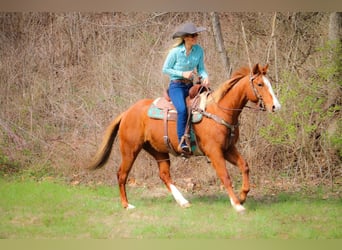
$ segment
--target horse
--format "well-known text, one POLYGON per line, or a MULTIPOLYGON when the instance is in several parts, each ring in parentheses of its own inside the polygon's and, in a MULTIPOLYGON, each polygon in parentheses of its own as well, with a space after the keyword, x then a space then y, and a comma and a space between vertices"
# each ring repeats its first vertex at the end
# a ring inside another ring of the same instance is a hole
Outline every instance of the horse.
MULTIPOLYGON (((272 88, 270 81, 266 76, 268 65, 255 64, 253 68, 242 67, 232 74, 231 78, 222 84, 207 97, 206 108, 203 118, 200 122, 192 125, 200 149, 209 160, 228 195, 232 206, 237 212, 245 212, 244 203, 250 190, 249 177, 249 166, 235 146, 239 137, 239 116, 248 101, 260 106, 260 109, 271 113, 279 110, 281 106, 272 88), (226 161, 238 167, 242 175, 242 185, 239 197, 234 193, 231 180, 226 165, 226 161)), ((190 202, 186 200, 180 191, 173 183, 170 173, 170 151, 163 139, 164 133, 163 120, 152 119, 148 117, 147 112, 153 100, 149 99, 142 99, 134 104, 115 118, 106 129, 101 143, 88 168, 93 170, 103 167, 106 163, 110 156, 114 140, 118 134, 121 157, 121 164, 117 172, 118 184, 122 206, 126 209, 132 209, 136 207, 128 202, 126 190, 126 183, 129 173, 138 154, 143 149, 149 153, 157 162, 159 169, 159 176, 178 204, 185 208, 191 206, 190 202)), ((173 148, 177 148, 178 142, 175 122, 169 122, 168 129, 169 138, 173 148)))

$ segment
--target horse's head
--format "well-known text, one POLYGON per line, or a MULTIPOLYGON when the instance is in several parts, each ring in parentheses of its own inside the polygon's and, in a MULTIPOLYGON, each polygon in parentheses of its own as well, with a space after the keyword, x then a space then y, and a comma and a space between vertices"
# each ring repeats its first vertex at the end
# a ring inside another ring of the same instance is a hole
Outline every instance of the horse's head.
POLYGON ((260 106, 270 112, 273 112, 278 110, 282 107, 281 106, 277 98, 274 93, 273 89, 269 80, 266 76, 267 68, 268 70, 268 65, 267 65, 263 67, 258 64, 257 64, 253 67, 253 71, 250 80, 251 87, 252 89, 252 93, 253 93, 249 99, 251 101, 255 103, 259 103, 260 106))

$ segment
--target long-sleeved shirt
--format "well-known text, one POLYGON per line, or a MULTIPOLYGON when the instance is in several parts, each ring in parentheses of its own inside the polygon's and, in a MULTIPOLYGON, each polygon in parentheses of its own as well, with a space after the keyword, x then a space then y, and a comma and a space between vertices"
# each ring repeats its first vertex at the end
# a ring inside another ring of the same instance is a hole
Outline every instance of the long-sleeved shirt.
POLYGON ((182 73, 185 71, 191 71, 196 69, 199 76, 201 76, 203 80, 208 77, 204 64, 204 52, 201 46, 197 44, 193 45, 191 51, 187 57, 186 53, 186 49, 184 43, 171 49, 164 63, 162 71, 170 76, 170 80, 183 79, 182 73))

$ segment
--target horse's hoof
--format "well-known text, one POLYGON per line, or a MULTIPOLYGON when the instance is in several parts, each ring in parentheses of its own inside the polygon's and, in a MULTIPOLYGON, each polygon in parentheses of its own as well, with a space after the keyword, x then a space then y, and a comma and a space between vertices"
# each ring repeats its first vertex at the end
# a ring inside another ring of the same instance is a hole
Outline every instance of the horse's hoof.
POLYGON ((126 210, 130 210, 135 209, 135 206, 134 206, 130 204, 128 204, 128 207, 127 205, 126 210))
POLYGON ((231 200, 231 204, 236 211, 241 214, 245 212, 246 209, 240 204, 236 204, 231 197, 230 202, 231 200))
POLYGON ((245 214, 246 210, 242 205, 237 205, 233 207, 235 208, 234 209, 240 214, 245 214))
POLYGON ((180 206, 183 208, 190 208, 191 206, 192 205, 188 202, 183 204, 180 206))

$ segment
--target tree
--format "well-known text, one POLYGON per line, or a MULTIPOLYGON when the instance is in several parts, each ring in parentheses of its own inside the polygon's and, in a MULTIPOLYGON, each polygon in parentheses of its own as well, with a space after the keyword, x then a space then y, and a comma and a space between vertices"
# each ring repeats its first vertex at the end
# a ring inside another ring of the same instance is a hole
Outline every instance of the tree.
POLYGON ((329 31, 329 40, 333 41, 337 41, 341 42, 342 40, 342 12, 334 12, 330 14, 329 31))
POLYGON ((331 91, 329 91, 328 96, 328 100, 326 104, 327 109, 333 105, 338 104, 341 99, 340 97, 341 91, 341 86, 337 86, 341 78, 341 72, 339 72, 341 68, 342 36, 342 12, 334 12, 330 14, 329 25, 329 38, 331 49, 331 58, 332 67, 337 69, 336 71, 337 77, 330 79, 329 83, 331 91))
POLYGON ((211 14, 213 29, 214 34, 217 47, 218 51, 220 54, 225 71, 227 75, 227 77, 230 77, 231 71, 231 69, 230 62, 225 49, 224 42, 221 29, 218 13, 216 12, 212 12, 211 14))

